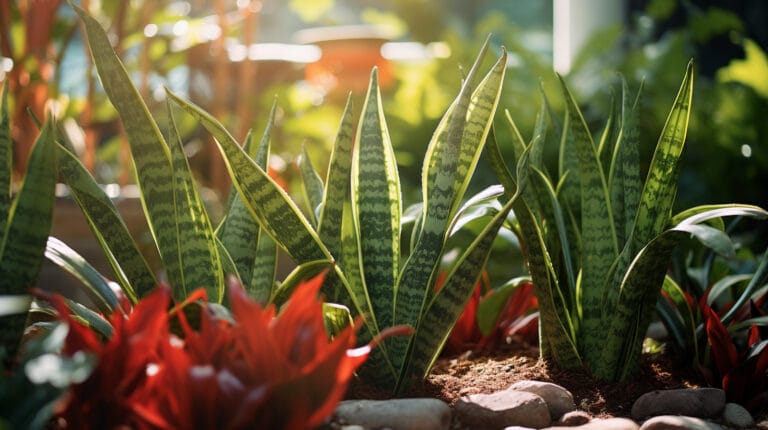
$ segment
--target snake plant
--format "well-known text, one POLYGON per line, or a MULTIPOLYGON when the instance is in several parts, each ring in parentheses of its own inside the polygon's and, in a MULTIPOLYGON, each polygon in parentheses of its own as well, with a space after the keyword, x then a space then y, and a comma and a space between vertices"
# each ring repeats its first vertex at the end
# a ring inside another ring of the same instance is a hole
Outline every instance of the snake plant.
POLYGON ((55 121, 50 114, 43 126, 30 155, 27 169, 22 183, 15 196, 12 191, 12 173, 13 143, 10 132, 10 118, 8 110, 8 84, 6 80, 0 104, 0 299, 4 309, 8 304, 11 309, 0 312, 3 321, 0 333, 0 347, 4 348, 8 359, 15 354, 23 333, 31 300, 28 291, 35 283, 42 261, 51 224, 55 197, 55 173, 56 157, 53 148, 56 131, 55 121))
MULTIPOLYGON (((418 217, 409 249, 401 249, 402 196, 394 155, 382 109, 376 69, 373 73, 356 133, 349 103, 342 120, 324 184, 308 162, 304 161, 304 186, 312 214, 306 217, 289 196, 248 156, 220 123, 201 109, 173 94, 171 98, 199 121, 216 139, 239 195, 258 223, 299 265, 322 267, 332 264, 334 276, 329 276, 327 292, 364 319, 361 337, 363 341, 376 336, 386 327, 409 324, 414 330, 414 335, 394 337, 379 345, 360 373, 376 384, 396 391, 405 388, 412 380, 426 375, 471 293, 490 251, 492 241, 511 207, 511 202, 496 214, 477 237, 464 251, 440 290, 435 293, 434 285, 451 228, 461 216, 460 204, 490 128, 505 71, 505 52, 481 81, 477 76, 487 43, 462 85, 461 91, 438 126, 425 156, 422 181, 422 210, 418 217)), ((287 295, 291 284, 283 284, 275 293, 273 300, 287 295)))
MULTIPOLYGON (((743 205, 700 206, 674 216, 671 212, 677 189, 678 165, 685 141, 693 93, 693 65, 689 64, 653 156, 645 181, 641 179, 638 144, 638 96, 632 98, 623 82, 621 100, 615 107, 599 140, 595 141, 565 81, 560 78, 567 106, 560 139, 560 156, 557 176, 551 175, 543 164, 541 154, 545 139, 546 117, 541 114, 532 141, 526 145, 510 117, 515 154, 530 151, 529 175, 530 185, 512 206, 519 222, 517 230, 524 247, 540 308, 540 353, 564 369, 585 366, 597 376, 611 380, 624 380, 637 369, 644 335, 653 315, 673 249, 678 241, 691 235, 717 250, 728 252, 732 244, 724 231, 706 223, 721 217, 743 215, 765 219, 768 213, 759 207, 743 205)), ((496 142, 492 140, 488 146, 494 168, 505 186, 514 188, 515 182, 504 162, 496 142)))

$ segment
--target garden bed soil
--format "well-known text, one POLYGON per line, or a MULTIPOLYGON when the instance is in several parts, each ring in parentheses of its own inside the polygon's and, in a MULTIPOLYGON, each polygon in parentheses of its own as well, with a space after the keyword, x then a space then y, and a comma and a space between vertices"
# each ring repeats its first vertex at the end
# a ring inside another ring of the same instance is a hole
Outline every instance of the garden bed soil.
MULTIPOLYGON (((639 374, 630 381, 618 383, 607 382, 594 377, 582 370, 560 370, 539 357, 538 347, 514 342, 492 351, 469 351, 460 355, 446 356, 439 358, 427 379, 400 397, 430 397, 442 400, 452 406, 463 396, 479 393, 491 393, 505 389, 517 381, 532 380, 551 382, 562 386, 572 393, 578 409, 585 411, 598 418, 619 417, 629 417, 632 404, 642 394, 655 390, 706 387, 706 383, 692 365, 678 362, 668 353, 646 353, 642 355, 639 374)), ((355 381, 351 385, 347 395, 348 399, 387 399, 392 397, 391 393, 376 389, 355 381)), ((757 422, 768 419, 768 407, 755 416, 757 422)))

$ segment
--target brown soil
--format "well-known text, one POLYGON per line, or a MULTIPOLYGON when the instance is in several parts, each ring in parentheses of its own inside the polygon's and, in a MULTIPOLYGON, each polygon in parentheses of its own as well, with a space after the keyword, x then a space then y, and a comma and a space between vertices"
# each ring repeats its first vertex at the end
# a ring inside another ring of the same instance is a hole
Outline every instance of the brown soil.
MULTIPOLYGON (((490 393, 505 389, 513 383, 522 380, 536 380, 556 383, 568 389, 573 395, 578 409, 586 411, 594 417, 629 417, 632 404, 640 395, 653 390, 700 387, 707 385, 698 373, 691 367, 682 366, 666 353, 642 354, 640 373, 631 381, 619 383, 609 383, 593 377, 581 370, 560 370, 539 358, 539 352, 537 347, 512 343, 494 351, 468 352, 458 356, 439 358, 427 380, 412 389, 401 397, 434 397, 453 405, 460 397, 477 393, 490 393)), ((391 398, 391 394, 353 382, 347 397, 361 399, 382 399, 391 398)), ((766 419, 764 412, 755 418, 766 419)))

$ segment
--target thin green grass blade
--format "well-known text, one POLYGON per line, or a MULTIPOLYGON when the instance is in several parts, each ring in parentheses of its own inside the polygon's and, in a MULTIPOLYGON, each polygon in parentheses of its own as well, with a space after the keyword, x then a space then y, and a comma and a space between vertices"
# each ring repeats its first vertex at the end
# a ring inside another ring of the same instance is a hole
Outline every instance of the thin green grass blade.
POLYGON ((173 168, 169 149, 157 125, 151 116, 122 63, 113 50, 108 36, 96 20, 70 1, 70 5, 77 13, 85 25, 89 46, 100 78, 105 91, 120 117, 127 135, 135 167, 142 204, 147 215, 149 228, 156 243, 169 280, 174 287, 180 288, 182 276, 179 265, 177 233, 175 219, 173 184, 173 168))
POLYGON ((327 251, 310 225, 299 209, 283 189, 262 169, 257 165, 219 122, 202 109, 168 91, 168 96, 196 119, 214 136, 218 146, 224 156, 224 160, 234 184, 252 215, 259 223, 294 260, 300 264, 305 262, 330 258, 327 251))
POLYGON ((102 248, 118 282, 128 298, 134 303, 154 289, 157 284, 157 280, 144 257, 115 205, 75 155, 61 145, 57 145, 59 173, 67 185, 73 198, 80 208, 92 232, 102 248))
POLYGON ((583 310, 580 327, 581 349, 588 361, 592 361, 590 354, 598 353, 603 338, 594 335, 601 330, 603 307, 603 300, 606 285, 605 278, 619 252, 606 181, 594 143, 581 113, 562 76, 560 79, 566 101, 570 134, 573 136, 574 151, 578 162, 578 173, 581 189, 581 235, 582 241, 580 302, 583 310))
POLYGON ((82 289, 100 312, 106 315, 110 315, 115 309, 119 308, 119 301, 109 285, 109 281, 102 275, 79 254, 74 250, 58 239, 52 236, 48 238, 45 253, 45 257, 52 262, 79 280, 85 288, 82 289))
POLYGON ((174 286, 173 290, 177 301, 183 301, 188 293, 198 288, 205 288, 210 300, 220 304, 224 294, 224 277, 221 260, 217 250, 214 232, 206 210, 198 193, 175 121, 172 107, 169 100, 167 106, 169 117, 169 140, 173 169, 173 188, 175 196, 175 217, 178 242, 177 246, 183 287, 174 286))
POLYGON ((8 105, 9 79, 6 79, 3 86, 2 97, 0 100, 0 231, 4 232, 7 226, 12 198, 11 194, 12 176, 13 142, 10 133, 10 116, 8 110, 8 105))
POLYGON ((341 222, 344 202, 349 199, 352 144, 354 137, 354 127, 351 96, 349 94, 338 130, 334 146, 330 158, 328 171, 325 183, 325 187, 319 220, 318 235, 334 257, 338 259, 341 254, 341 222))
POLYGON ((320 177, 310 159, 305 145, 303 145, 301 155, 297 161, 301 178, 301 183, 309 213, 308 218, 317 229, 319 214, 323 200, 324 185, 320 177))
POLYGON ((398 172, 383 112, 378 84, 378 74, 375 69, 372 74, 353 150, 351 175, 352 179, 351 197, 353 218, 359 239, 360 261, 374 316, 380 327, 387 327, 393 325, 393 297, 395 284, 399 270, 400 243, 401 194, 398 172))
MULTIPOLYGON (((56 160, 55 143, 55 121, 49 117, 39 135, 30 154, 26 173, 17 195, 13 200, 9 210, 7 223, 0 237, 0 295, 25 295, 34 284, 41 266, 46 243, 51 227, 53 210, 55 202, 56 160)), ((0 347, 4 347, 9 357, 14 357, 26 326, 27 314, 5 316, 0 333, 0 347)))

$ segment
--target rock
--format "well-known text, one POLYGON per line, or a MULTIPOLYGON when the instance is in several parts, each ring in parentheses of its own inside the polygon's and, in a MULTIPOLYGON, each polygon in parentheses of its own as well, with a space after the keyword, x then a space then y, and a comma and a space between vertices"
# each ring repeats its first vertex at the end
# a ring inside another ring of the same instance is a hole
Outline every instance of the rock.
POLYGON ((579 410, 574 410, 564 414, 557 420, 556 424, 559 426, 563 426, 570 427, 579 426, 587 423, 591 421, 591 416, 587 412, 579 410))
POLYGON ((366 428, 362 426, 358 425, 344 425, 339 429, 344 430, 366 430, 366 428))
POLYGON ((644 422, 640 428, 640 430, 722 430, 723 428, 718 424, 699 418, 686 416, 670 415, 659 415, 661 416, 656 416, 644 422))
POLYGON ((508 426, 510 427, 506 427, 502 430, 536 430, 529 427, 515 426, 508 426))
POLYGON ((646 393, 639 397, 632 406, 631 415, 633 419, 638 420, 648 417, 663 415, 680 415, 693 417, 708 418, 718 416, 725 406, 725 394, 723 390, 712 388, 699 388, 697 389, 685 389, 663 390, 646 393))
POLYGON ((608 419, 595 419, 585 424, 573 427, 574 426, 559 426, 546 428, 545 430, 638 430, 639 428, 638 424, 629 419, 623 418, 610 418, 608 419))
POLYGON ((334 414, 335 418, 341 420, 347 424, 357 425, 368 428, 386 428, 394 430, 449 430, 451 421, 451 411, 448 405, 439 400, 431 398, 419 398, 415 399, 396 399, 376 401, 372 400, 352 400, 339 402, 334 414))
POLYGON ((749 411, 740 405, 735 403, 727 403, 724 408, 722 414, 722 419, 725 425, 737 428, 751 428, 755 426, 755 422, 749 411))
POLYGON ((515 383, 508 388, 513 390, 530 392, 539 395, 546 402, 550 412, 551 419, 556 420, 566 413, 576 409, 572 394, 568 390, 557 384, 546 382, 528 380, 515 383))
POLYGON ((454 411, 461 422, 471 428, 493 430, 513 426, 519 426, 537 429, 549 426, 551 422, 549 409, 546 402, 538 395, 528 392, 508 389, 490 394, 476 394, 461 398, 454 406, 454 411))

